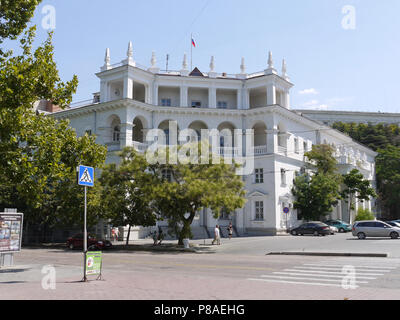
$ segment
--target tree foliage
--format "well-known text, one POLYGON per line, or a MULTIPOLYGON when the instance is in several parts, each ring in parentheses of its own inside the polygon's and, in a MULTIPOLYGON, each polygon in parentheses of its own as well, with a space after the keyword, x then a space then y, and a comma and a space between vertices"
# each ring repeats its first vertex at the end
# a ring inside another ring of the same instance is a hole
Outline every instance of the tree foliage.
MULTIPOLYGON (((210 155, 208 164, 195 164, 191 163, 185 164, 163 164, 157 163, 150 165, 150 171, 159 179, 154 189, 153 207, 160 216, 168 220, 170 228, 179 237, 179 244, 183 244, 183 238, 191 238, 191 231, 190 227, 196 214, 204 208, 208 208, 213 211, 215 218, 218 218, 222 209, 231 212, 244 206, 245 202, 245 197, 244 184, 240 176, 236 175, 236 166, 231 164, 225 164, 221 160, 219 164, 212 163, 212 155, 210 155)), ((169 151, 165 150, 167 154, 166 158, 169 159, 169 151)))
POLYGON ((400 218, 400 154, 400 126, 393 124, 376 124, 378 125, 368 124, 344 123, 338 122, 333 125, 333 127, 347 134, 354 139, 364 144, 378 153, 376 160, 376 175, 378 196, 383 210, 383 217, 390 219, 396 219, 400 218))
POLYGON ((337 172, 336 166, 337 162, 333 156, 333 149, 328 145, 315 145, 311 151, 305 154, 308 163, 307 168, 313 168, 313 174, 307 172, 295 178, 292 193, 296 200, 294 202, 294 208, 298 210, 302 218, 306 220, 318 220, 322 217, 328 215, 332 210, 333 206, 337 205, 340 196, 339 189, 340 189, 341 177, 337 172))
MULTIPOLYGON (((153 226, 156 222, 156 216, 153 211, 151 205, 152 198, 154 195, 153 189, 157 180, 152 174, 148 172, 148 164, 144 156, 140 155, 132 148, 125 148, 121 154, 122 161, 120 165, 112 164, 107 165, 102 171, 100 181, 100 193, 101 203, 99 209, 103 218, 110 219, 113 225, 122 226, 129 225, 129 231, 132 226, 153 226)), ((127 243, 129 242, 129 234, 128 232, 127 243)))

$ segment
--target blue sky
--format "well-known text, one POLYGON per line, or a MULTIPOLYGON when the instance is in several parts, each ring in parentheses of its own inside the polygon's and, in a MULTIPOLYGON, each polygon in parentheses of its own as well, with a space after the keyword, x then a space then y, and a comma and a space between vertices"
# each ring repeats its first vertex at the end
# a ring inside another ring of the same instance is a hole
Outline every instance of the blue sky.
MULTIPOLYGON (((282 58, 287 60, 288 73, 295 86, 291 92, 291 108, 394 112, 400 112, 399 98, 400 46, 398 32, 400 28, 400 0, 282 0, 278 1, 260 0, 145 0, 110 0, 44 0, 37 9, 32 23, 38 24, 38 42, 45 39, 47 31, 40 26, 45 15, 41 12, 44 5, 53 5, 56 11, 56 27, 54 31, 55 56, 63 80, 68 80, 76 73, 80 82, 74 101, 90 99, 92 93, 99 91, 99 82, 95 74, 103 64, 105 49, 109 46, 111 53, 111 63, 117 63, 126 57, 128 41, 133 41, 134 59, 140 64, 149 66, 152 50, 156 52, 159 67, 165 70, 165 55, 170 54, 169 69, 177 70, 181 68, 184 51, 190 55, 190 33, 194 35, 198 47, 193 50, 193 64, 206 73, 209 69, 210 57, 215 55, 216 72, 239 73, 241 57, 245 57, 247 72, 251 73, 266 69, 269 49, 273 52, 275 67, 280 71, 282 58), (342 27, 343 14, 341 9, 348 4, 355 8, 356 25, 354 30, 347 30, 342 27)), ((9 47, 14 47, 13 43, 8 42, 9 47)))

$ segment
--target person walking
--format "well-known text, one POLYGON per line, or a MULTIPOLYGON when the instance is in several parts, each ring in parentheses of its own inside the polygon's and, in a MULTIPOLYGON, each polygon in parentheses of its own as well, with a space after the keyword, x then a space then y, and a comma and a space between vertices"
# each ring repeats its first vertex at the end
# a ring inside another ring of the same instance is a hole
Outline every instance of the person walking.
POLYGON ((229 240, 231 240, 233 233, 233 227, 232 222, 230 222, 228 228, 227 227, 229 238, 229 240))
POLYGON ((213 246, 216 241, 217 245, 220 245, 221 244, 220 239, 220 232, 219 225, 216 225, 215 229, 214 230, 214 241, 213 239, 212 244, 213 246))

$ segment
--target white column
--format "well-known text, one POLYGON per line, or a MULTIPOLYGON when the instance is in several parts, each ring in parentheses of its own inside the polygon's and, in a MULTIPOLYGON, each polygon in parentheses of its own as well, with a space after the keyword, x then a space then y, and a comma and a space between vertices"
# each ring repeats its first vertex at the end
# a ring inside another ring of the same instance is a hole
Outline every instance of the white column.
POLYGON ((188 87, 186 86, 181 86, 180 89, 180 106, 183 107, 187 107, 189 106, 188 101, 188 87))
POLYGON ((101 80, 100 85, 100 102, 102 103, 107 102, 107 82, 103 80, 101 80))
POLYGON ((275 85, 271 83, 267 85, 267 105, 275 105, 276 103, 276 89, 275 85))
POLYGON ((249 89, 244 89, 243 91, 244 95, 242 109, 250 109, 250 93, 249 89))
POLYGON ((243 94, 243 89, 238 89, 237 92, 237 104, 236 109, 243 109, 243 99, 242 92, 243 94))
POLYGON ((158 93, 159 87, 157 81, 154 81, 153 86, 153 91, 151 104, 156 105, 158 105, 158 93))
POLYGON ((124 78, 123 93, 123 98, 133 99, 133 79, 130 79, 128 76, 124 78))
POLYGON ((208 100, 209 108, 216 108, 217 106, 216 88, 214 87, 210 87, 208 90, 208 100))

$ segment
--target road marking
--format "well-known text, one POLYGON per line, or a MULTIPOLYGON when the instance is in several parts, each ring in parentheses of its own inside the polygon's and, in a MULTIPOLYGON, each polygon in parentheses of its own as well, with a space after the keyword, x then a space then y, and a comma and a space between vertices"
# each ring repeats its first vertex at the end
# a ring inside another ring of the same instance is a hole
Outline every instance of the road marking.
MULTIPOLYGON (((357 268, 363 268, 380 269, 389 269, 393 270, 397 268, 397 267, 379 266, 362 266, 354 265, 352 262, 351 265, 352 265, 357 268)), ((304 264, 304 266, 310 266, 333 267, 338 267, 342 268, 344 265, 325 264, 304 264)), ((350 265, 350 263, 348 264, 350 265)))
MULTIPOLYGON (((314 267, 302 266, 300 267, 294 267, 297 269, 316 270, 326 271, 333 270, 331 271, 338 270, 343 270, 343 266, 334 268, 332 267, 314 267)), ((358 267, 356 266, 352 266, 356 269, 361 272, 377 272, 378 270, 358 269, 358 267)), ((379 270, 381 272, 390 272, 393 270, 379 270)))
MULTIPOLYGON (((301 280, 318 281, 335 282, 342 282, 342 279, 311 279, 307 277, 303 277, 281 276, 265 275, 261 275, 261 278, 274 278, 283 279, 294 280, 298 279, 301 280)), ((357 281, 357 283, 363 283, 367 284, 369 282, 367 281, 357 281)))
MULTIPOLYGON (((254 281, 273 282, 284 283, 291 284, 295 284, 299 285, 300 284, 305 285, 324 286, 342 287, 343 286, 338 284, 324 283, 313 283, 307 282, 289 281, 282 280, 266 279, 258 279, 250 278, 246 280, 254 281)), ((358 288, 360 286, 354 286, 354 288, 358 288)))
MULTIPOLYGON (((343 278, 345 275, 344 274, 340 275, 336 275, 318 274, 310 274, 291 272, 274 272, 274 274, 294 275, 306 276, 315 277, 320 277, 335 278, 339 278, 343 279, 343 278)), ((356 276, 356 279, 359 279, 374 280, 378 278, 372 277, 356 276)))
MULTIPOLYGON (((340 275, 344 275, 344 273, 342 272, 321 271, 313 271, 315 270, 311 271, 314 273, 321 274, 328 274, 333 275, 337 274, 340 275)), ((358 275, 367 276, 381 276, 385 274, 377 273, 361 273, 357 272, 354 274, 358 275)), ((298 272, 312 272, 309 270, 291 269, 286 269, 283 271, 298 272)))

